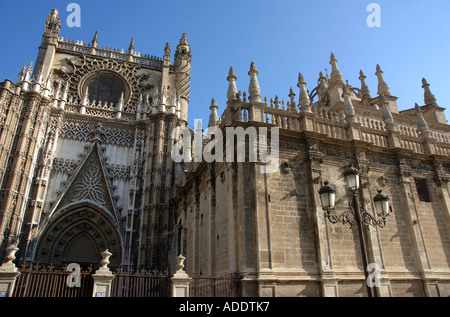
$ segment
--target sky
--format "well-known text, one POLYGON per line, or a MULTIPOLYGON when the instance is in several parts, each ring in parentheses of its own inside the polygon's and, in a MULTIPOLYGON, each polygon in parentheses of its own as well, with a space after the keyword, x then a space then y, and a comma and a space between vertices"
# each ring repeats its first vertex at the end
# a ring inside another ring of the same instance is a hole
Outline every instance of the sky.
MULTIPOLYGON (((450 67, 450 0, 283 0, 235 0, 221 1, 213 0, 131 1, 99 0, 41 0, 37 1, 3 1, 0 5, 0 44, 0 80, 9 79, 15 81, 22 66, 36 59, 44 28, 44 22, 52 8, 57 8, 62 22, 61 37, 91 42, 95 32, 99 32, 99 46, 128 49, 132 36, 135 40, 135 50, 145 54, 163 57, 165 43, 170 42, 173 57, 182 34, 186 32, 192 55, 191 85, 188 120, 191 126, 195 119, 208 120, 212 97, 217 100, 220 115, 226 107, 227 77, 230 66, 235 70, 238 90, 248 91, 250 63, 254 62, 259 73, 258 78, 262 97, 273 98, 277 95, 287 101, 290 87, 298 94, 298 72, 303 74, 309 90, 315 89, 319 72, 331 74, 330 53, 334 53, 343 76, 352 86, 360 87, 359 74, 360 68, 365 74, 373 98, 377 93, 376 65, 380 64, 392 95, 398 97, 398 110, 412 109, 415 103, 423 105, 422 77, 426 78, 439 106, 446 108, 450 103, 450 85, 448 78, 450 67), (67 20, 73 10, 67 10, 69 3, 77 3, 80 8, 80 26, 69 27, 67 20), (366 10, 371 2, 379 5, 379 27, 369 27, 366 19, 376 11, 366 10)), ((450 119, 450 110, 445 110, 445 116, 450 119)))

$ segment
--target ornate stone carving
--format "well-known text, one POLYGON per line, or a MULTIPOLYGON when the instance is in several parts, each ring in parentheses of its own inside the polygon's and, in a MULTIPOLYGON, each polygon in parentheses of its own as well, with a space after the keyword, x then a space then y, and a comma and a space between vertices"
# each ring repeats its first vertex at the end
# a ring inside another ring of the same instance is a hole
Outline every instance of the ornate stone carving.
POLYGON ((106 200, 105 193, 101 180, 101 172, 99 166, 95 165, 90 162, 81 173, 76 184, 75 183, 71 189, 70 196, 71 201, 77 201, 81 200, 88 199, 100 204, 104 204, 106 200))
POLYGON ((141 65, 110 59, 98 58, 81 53, 80 55, 80 59, 77 63, 70 59, 66 59, 67 63, 72 70, 67 72, 69 83, 69 90, 68 97, 81 99, 83 95, 86 81, 92 76, 100 72, 110 72, 121 78, 126 84, 124 98, 125 101, 124 112, 135 113, 136 111, 139 100, 140 89, 139 84, 141 77, 136 75, 141 65))
POLYGON ((128 146, 132 146, 134 142, 134 131, 130 130, 125 130, 116 128, 104 127, 99 127, 95 124, 83 123, 67 121, 62 124, 60 132, 60 136, 64 138, 71 139, 81 140, 85 142, 90 142, 92 137, 93 133, 101 133, 104 143, 108 144, 128 146))
POLYGON ((291 166, 289 162, 283 162, 280 167, 282 173, 287 174, 291 172, 291 166))

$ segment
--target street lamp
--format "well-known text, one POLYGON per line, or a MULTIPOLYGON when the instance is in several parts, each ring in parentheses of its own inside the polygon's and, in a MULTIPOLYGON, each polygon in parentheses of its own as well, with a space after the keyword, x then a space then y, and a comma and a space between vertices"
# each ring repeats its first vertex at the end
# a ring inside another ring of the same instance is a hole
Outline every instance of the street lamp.
POLYGON ((335 204, 335 194, 336 192, 332 186, 330 186, 328 181, 324 181, 324 186, 321 187, 319 191, 320 197, 322 204, 323 209, 327 210, 328 211, 334 208, 335 204))
POLYGON ((378 193, 373 199, 377 213, 380 215, 385 215, 389 213, 390 211, 389 201, 389 197, 386 195, 382 193, 382 190, 378 190, 378 193))
POLYGON ((350 166, 345 170, 344 171, 344 175, 348 188, 349 188, 353 191, 359 189, 360 182, 359 173, 357 169, 352 166, 350 166))
MULTIPOLYGON (((330 186, 328 181, 324 181, 324 186, 321 187, 319 191, 322 207, 326 211, 328 220, 333 223, 341 222, 342 224, 349 223, 351 227, 353 224, 357 224, 364 267, 368 268, 368 259, 363 230, 363 224, 366 226, 372 225, 384 228, 386 223, 386 217, 390 214, 389 197, 383 194, 381 190, 378 190, 378 194, 373 199, 375 207, 377 213, 377 217, 374 217, 365 211, 358 198, 357 191, 360 187, 360 178, 359 171, 351 165, 348 168, 344 170, 344 175, 347 186, 352 192, 352 199, 349 205, 350 208, 339 215, 336 214, 335 205, 335 194, 336 192, 332 186, 330 186)), ((373 289, 367 285, 368 296, 373 297, 373 289)), ((368 277, 368 273, 366 269, 364 271, 367 282, 368 277)))

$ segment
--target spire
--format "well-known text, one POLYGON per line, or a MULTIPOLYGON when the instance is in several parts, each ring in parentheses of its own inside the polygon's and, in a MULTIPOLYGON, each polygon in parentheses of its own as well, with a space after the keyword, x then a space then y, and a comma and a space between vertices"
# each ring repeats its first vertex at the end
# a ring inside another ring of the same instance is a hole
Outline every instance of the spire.
POLYGON ((332 67, 331 78, 331 84, 336 83, 334 82, 343 83, 343 78, 342 74, 337 65, 337 61, 334 54, 335 53, 331 53, 330 58, 330 62, 329 62, 332 67))
POLYGON ((164 49, 164 60, 166 60, 166 59, 170 61, 170 52, 171 54, 170 46, 169 42, 167 42, 164 49))
POLYGON ((94 37, 92 41, 92 47, 96 48, 98 44, 98 31, 96 31, 94 37))
POLYGON ((425 105, 436 104, 436 99, 434 95, 434 94, 431 93, 429 86, 430 86, 427 82, 425 78, 422 78, 422 88, 424 88, 424 99, 425 105))
POLYGON ((238 91, 236 85, 235 81, 236 83, 237 78, 235 75, 233 67, 231 66, 229 70, 229 76, 228 74, 227 80, 229 83, 227 95, 228 100, 236 100, 238 91))
POLYGON ((59 38, 60 31, 61 27, 61 22, 59 18, 59 14, 57 9, 52 9, 51 13, 48 16, 45 22, 45 28, 44 35, 48 36, 49 37, 54 37, 59 38))
POLYGON ((214 97, 211 102, 211 106, 210 107, 211 113, 209 119, 208 127, 217 126, 218 126, 219 120, 217 112, 218 107, 216 101, 214 97))
POLYGON ((352 103, 350 99, 351 94, 347 86, 347 85, 344 84, 343 87, 344 107, 344 112, 346 116, 346 121, 349 122, 355 122, 355 110, 352 103))
POLYGON ((179 43, 177 47, 177 51, 181 53, 188 53, 190 50, 189 43, 188 45, 187 37, 186 33, 183 33, 179 43))
POLYGON ((47 76, 45 85, 45 89, 49 92, 52 90, 53 78, 53 74, 51 71, 50 74, 47 76))
POLYGON ((183 33, 179 43, 179 45, 188 45, 187 38, 187 37, 186 33, 183 33))
POLYGON ((297 86, 298 86, 300 91, 299 98, 299 104, 302 112, 311 112, 310 101, 309 95, 306 89, 306 85, 307 85, 302 74, 300 73, 299 72, 298 78, 298 82, 297 86))
POLYGON ((360 70, 360 76, 359 78, 361 82, 361 99, 366 99, 370 100, 371 98, 371 96, 369 88, 365 81, 366 77, 363 72, 364 71, 360 70))
POLYGON ((165 67, 169 67, 171 60, 170 62, 171 51, 169 42, 167 42, 165 46, 164 51, 163 63, 165 67))
POLYGON ((377 76, 378 80, 378 95, 384 94, 386 96, 390 96, 390 89, 383 77, 383 71, 382 71, 380 66, 377 64, 376 68, 376 72, 375 75, 377 76))
POLYGON ((23 82, 24 78, 25 78, 26 70, 26 64, 24 64, 23 67, 18 75, 18 79, 17 82, 18 84, 23 82))
POLYGON ((131 42, 129 46, 128 52, 130 53, 128 54, 133 54, 135 49, 134 46, 134 36, 131 40, 131 42))
POLYGON ((280 103, 278 95, 275 95, 274 102, 275 107, 276 109, 280 109, 280 103))
POLYGON ((24 79, 24 81, 29 81, 31 77, 33 69, 33 62, 31 61, 27 69, 24 79))
POLYGON ((249 101, 252 102, 261 102, 260 89, 259 84, 257 78, 258 72, 256 69, 254 62, 252 60, 250 67, 250 69, 248 73, 250 77, 249 92, 249 101))

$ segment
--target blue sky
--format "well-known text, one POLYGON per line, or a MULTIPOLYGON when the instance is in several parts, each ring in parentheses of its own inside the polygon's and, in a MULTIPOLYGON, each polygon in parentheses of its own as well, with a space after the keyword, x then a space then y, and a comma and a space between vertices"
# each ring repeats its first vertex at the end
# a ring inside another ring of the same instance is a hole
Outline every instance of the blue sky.
MULTIPOLYGON (((146 54, 162 56, 166 41, 171 44, 172 58, 182 33, 186 33, 192 52, 191 90, 189 116, 190 125, 197 119, 208 120, 211 99, 216 97, 220 115, 226 106, 227 76, 230 65, 236 70, 238 90, 248 91, 250 62, 254 61, 257 68, 262 97, 288 99, 289 88, 293 87, 298 97, 297 78, 300 71, 311 89, 315 87, 319 72, 330 72, 329 57, 333 51, 343 75, 353 86, 359 87, 359 69, 364 71, 373 97, 377 93, 376 64, 380 65, 393 95, 397 96, 400 111, 414 107, 414 103, 423 104, 422 76, 427 79, 439 105, 445 108, 450 104, 450 84, 448 79, 450 67, 450 0, 308 0, 269 0, 221 1, 207 0, 137 1, 86 1, 41 0, 37 1, 2 1, 0 8, 0 39, 2 46, 0 53, 0 82, 7 78, 15 81, 22 66, 36 59, 46 17, 52 8, 58 9, 62 23, 61 37, 91 42, 95 31, 99 31, 99 45, 128 49, 131 38, 135 37, 135 49, 146 54), (368 4, 376 2, 381 7, 381 27, 369 28, 366 23, 368 4), (81 27, 68 27, 66 20, 68 16, 67 4, 77 2, 81 8, 81 27)), ((446 117, 450 119, 450 110, 446 110, 446 117)))

